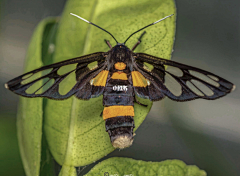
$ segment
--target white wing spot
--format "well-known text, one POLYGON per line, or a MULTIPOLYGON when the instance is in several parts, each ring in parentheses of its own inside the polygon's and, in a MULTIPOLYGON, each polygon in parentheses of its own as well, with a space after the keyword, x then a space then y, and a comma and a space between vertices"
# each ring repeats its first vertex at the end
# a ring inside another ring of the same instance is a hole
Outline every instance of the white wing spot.
POLYGON ((8 85, 9 84, 5 83, 5 88, 8 89, 9 89, 8 85))
POLYGON ((94 79, 91 79, 90 81, 90 85, 93 85, 94 79))
POLYGON ((231 92, 235 90, 236 88, 235 84, 234 86, 233 84, 233 89, 232 87, 231 92))
POLYGON ((146 79, 148 86, 150 85, 150 81, 147 79, 146 79))

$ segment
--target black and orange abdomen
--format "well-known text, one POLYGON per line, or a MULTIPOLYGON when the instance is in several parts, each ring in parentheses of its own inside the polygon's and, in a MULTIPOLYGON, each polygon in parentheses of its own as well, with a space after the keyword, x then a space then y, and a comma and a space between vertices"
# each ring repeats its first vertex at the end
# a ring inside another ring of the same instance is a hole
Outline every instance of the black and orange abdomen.
POLYGON ((134 119, 133 121, 134 113, 134 93, 133 88, 131 84, 128 79, 130 74, 123 72, 126 66, 124 63, 116 63, 114 66, 117 71, 109 73, 111 77, 109 81, 108 81, 104 90, 103 97, 103 103, 104 107, 103 114, 103 118, 106 123, 106 130, 109 134, 112 143, 115 148, 123 148, 127 147, 131 145, 133 141, 133 137, 134 119))

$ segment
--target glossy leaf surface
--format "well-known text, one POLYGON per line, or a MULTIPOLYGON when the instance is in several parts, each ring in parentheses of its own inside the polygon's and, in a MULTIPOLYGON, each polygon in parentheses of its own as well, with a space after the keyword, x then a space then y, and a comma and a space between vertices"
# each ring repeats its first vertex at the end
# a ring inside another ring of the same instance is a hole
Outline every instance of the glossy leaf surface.
MULTIPOLYGON (((98 29, 70 15, 69 13, 74 13, 83 17, 109 31, 116 37, 119 42, 123 42, 131 33, 144 26, 168 15, 176 13, 174 1, 159 0, 149 1, 129 1, 125 0, 121 1, 112 1, 110 4, 108 0, 92 1, 88 1, 68 0, 57 29, 56 42, 48 38, 44 42, 50 49, 40 52, 42 46, 39 43, 44 34, 40 29, 35 32, 39 39, 37 40, 33 37, 33 42, 38 42, 37 45, 30 44, 26 71, 32 70, 43 65, 54 63, 87 54, 99 51, 109 51, 108 46, 104 43, 104 39, 110 40, 111 44, 115 45, 114 41, 109 35, 98 29), (51 51, 51 54, 44 54, 51 51), (35 62, 36 66, 30 63, 35 62)), ((44 111, 42 111, 43 102, 41 98, 31 99, 23 99, 20 101, 27 101, 20 104, 20 116, 25 117, 24 113, 31 113, 27 116, 31 117, 36 126, 31 126, 39 131, 38 136, 38 142, 41 138, 41 133, 42 113, 44 117, 44 122, 43 127, 49 148, 54 158, 63 168, 60 174, 65 175, 67 169, 73 170, 74 167, 86 165, 96 161, 114 150, 112 146, 108 135, 105 131, 105 125, 104 121, 100 115, 103 109, 102 100, 102 96, 88 101, 79 100, 74 97, 63 101, 49 100, 44 100, 44 111), (27 108, 33 106, 34 108, 27 108)), ((147 29, 147 34, 143 37, 141 45, 137 47, 136 52, 143 52, 163 58, 170 59, 174 40, 175 30, 175 16, 174 16, 162 22, 147 29)), ((148 105, 148 107, 143 107, 135 103, 135 131, 146 117, 153 103, 147 100, 138 100, 142 103, 148 105)), ((30 169, 34 167, 34 176, 39 169, 40 151, 41 146, 39 142, 38 150, 33 158, 37 157, 36 162, 30 159, 26 159, 30 169)), ((34 129, 29 128, 27 132, 29 133, 30 137, 22 132, 24 122, 18 121, 20 135, 19 139, 32 138, 31 133, 34 129)), ((141 33, 132 37, 126 44, 129 48, 133 47, 141 33)), ((71 79, 60 90, 68 90, 71 83, 71 79)))
MULTIPOLYGON (((20 152, 23 163, 24 168, 27 176, 35 176, 39 175, 41 155, 41 151, 42 131, 43 109, 43 99, 41 98, 32 99, 20 97, 17 120, 17 129, 20 152)), ((30 71, 39 67, 43 66, 42 53, 42 48, 43 36, 47 25, 56 23, 56 18, 49 18, 44 20, 39 24, 34 33, 30 42, 29 47, 26 58, 25 72, 30 71)), ((37 83, 41 85, 41 82, 37 83)))
MULTIPOLYGON (((103 39, 109 39, 113 46, 115 44, 112 38, 107 34, 93 26, 91 26, 68 13, 74 13, 83 17, 109 31, 121 42, 128 37, 131 33, 144 26, 161 18, 170 14, 175 13, 175 5, 173 1, 119 1, 112 1, 110 4, 109 1, 82 1, 70 0, 67 4, 61 19, 59 26, 58 34, 56 40, 56 48, 54 62, 61 61, 70 58, 99 51, 108 51, 108 46, 104 43, 103 39)), ((92 99, 89 101, 81 101, 74 97, 64 101, 58 101, 48 100, 47 102, 44 127, 51 152, 58 163, 62 165, 82 166, 93 162, 101 158, 114 150, 110 142, 108 134, 105 131, 105 125, 100 115, 103 109, 102 102, 102 97, 92 99)), ((143 43, 137 49, 147 53, 170 59, 174 39, 175 29, 175 18, 171 18, 149 28, 143 39, 143 43)), ((145 118, 151 108, 152 102, 144 100, 149 106, 146 108, 135 104, 135 118, 136 130, 145 118)), ((126 45, 131 48, 137 40, 138 34, 130 39, 126 45)))
POLYGON ((148 176, 205 176, 207 175, 205 171, 201 170, 197 167, 195 166, 187 165, 183 162, 179 160, 168 160, 160 162, 149 162, 138 160, 131 159, 127 158, 111 158, 102 162, 97 165, 87 174, 84 176, 100 176, 104 175, 105 176, 116 175, 143 176, 143 175, 148 176))

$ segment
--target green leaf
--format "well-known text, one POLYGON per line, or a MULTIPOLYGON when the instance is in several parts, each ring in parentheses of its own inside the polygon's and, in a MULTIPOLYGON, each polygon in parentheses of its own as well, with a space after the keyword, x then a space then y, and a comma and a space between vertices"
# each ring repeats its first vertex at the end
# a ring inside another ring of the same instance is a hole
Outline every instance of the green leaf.
MULTIPOLYGON (((76 175, 73 167, 87 165, 105 156, 114 150, 112 146, 108 135, 105 129, 105 125, 104 121, 100 115, 103 109, 102 100, 102 96, 88 101, 79 100, 73 97, 63 101, 59 101, 37 98, 31 99, 21 98, 20 101, 18 117, 18 134, 21 154, 27 176, 32 176, 39 175, 40 161, 42 159, 41 165, 41 175, 44 175, 45 170, 51 170, 51 166, 47 167, 43 165, 49 162, 50 152, 43 153, 49 149, 53 157, 59 164, 63 166, 60 175, 76 175), (42 128, 48 144, 41 146, 42 134, 42 128), (41 149, 42 147, 42 158, 41 157, 41 149)), ((131 1, 126 0, 118 1, 94 0, 69 0, 67 4, 58 25, 55 19, 48 19, 41 22, 33 35, 28 52, 25 71, 29 71, 45 65, 80 56, 98 51, 109 51, 108 46, 104 43, 104 39, 108 39, 115 46, 114 40, 106 33, 70 15, 70 12, 81 16, 109 31, 117 38, 119 42, 123 42, 131 33, 144 26, 159 19, 171 14, 176 14, 175 4, 173 0, 155 0, 151 1, 145 0, 140 1, 135 0, 131 1)), ((170 60, 174 40, 175 28, 175 16, 147 29, 147 34, 143 37, 142 42, 138 47, 136 52, 143 52, 170 60)), ((152 101, 140 99, 140 102, 149 106, 144 108, 136 103, 134 107, 135 113, 135 122, 136 130, 146 117, 152 105, 152 101)), ((132 37, 126 44, 129 48, 133 47, 141 33, 132 37)), ((66 80, 65 84, 60 86, 61 91, 66 91, 71 88, 71 80, 66 80)))
MULTIPOLYGON (((34 98, 32 99, 20 97, 19 108, 18 106, 17 127, 18 139, 21 157, 22 159, 24 168, 27 176, 35 176, 39 175, 40 164, 41 154, 42 127, 43 109, 43 98, 34 98)), ((44 20, 40 23, 36 29, 30 42, 29 47, 26 58, 25 72, 30 71, 39 67, 43 66, 42 57, 42 43, 43 39, 42 39, 45 29, 48 24, 57 22, 55 18, 49 18, 44 20)), ((41 85, 41 81, 37 84, 41 85)))
MULTIPOLYGON (((132 1, 125 0, 119 1, 110 1, 105 0, 93 1, 85 0, 81 1, 77 0, 69 0, 67 3, 61 19, 59 25, 56 42, 54 58, 53 62, 57 62, 71 58, 99 51, 109 51, 108 46, 104 43, 104 39, 109 39, 113 46, 115 44, 114 40, 106 33, 70 15, 69 13, 74 13, 83 17, 109 31, 122 43, 131 33, 144 26, 159 19, 176 12, 174 1, 165 0, 143 1, 136 0, 132 1)), ((108 135, 105 130, 105 123, 100 115, 103 109, 102 100, 102 96, 98 98, 94 98, 88 101, 79 100, 73 97, 63 101, 47 100, 44 116, 44 129, 49 147, 52 154, 55 159, 60 165, 67 166, 83 166, 91 163, 105 156, 114 150, 112 146, 108 135)), ((173 45, 175 30, 175 17, 173 17, 147 29, 147 34, 143 37, 142 42, 137 51, 144 52, 164 58, 170 59, 173 45)), ((143 107, 137 104, 134 105, 135 113, 134 121, 135 119, 136 130, 146 117, 153 103, 147 100, 139 100, 143 103, 148 105, 148 107, 143 107)), ((127 42, 127 46, 133 47, 141 33, 133 37, 127 42)), ((63 85, 62 90, 69 90, 72 82, 69 80, 63 85)))
POLYGON ((77 172, 75 168, 75 167, 64 165, 63 166, 59 174, 59 176, 77 176, 77 172))
POLYGON ((194 166, 189 166, 185 164, 185 163, 179 160, 168 160, 160 162, 149 162, 138 160, 131 159, 127 158, 111 158, 101 162, 97 165, 87 174, 84 176, 105 176, 116 175, 123 176, 121 175, 136 176, 205 176, 207 175, 205 171, 199 169, 198 167, 194 166))

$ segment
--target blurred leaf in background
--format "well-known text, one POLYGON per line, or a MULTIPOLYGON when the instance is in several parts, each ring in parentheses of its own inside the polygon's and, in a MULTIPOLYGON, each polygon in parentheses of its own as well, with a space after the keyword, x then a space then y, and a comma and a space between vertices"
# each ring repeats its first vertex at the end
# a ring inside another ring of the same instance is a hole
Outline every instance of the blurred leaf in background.
POLYGON ((17 135, 16 129, 15 118, 12 118, 17 114, 1 114, 0 117, 0 148, 1 146, 0 155, 0 175, 3 176, 16 176, 14 175, 20 176, 24 176, 25 174, 22 166, 22 162, 20 157, 19 150, 17 143, 17 135))

